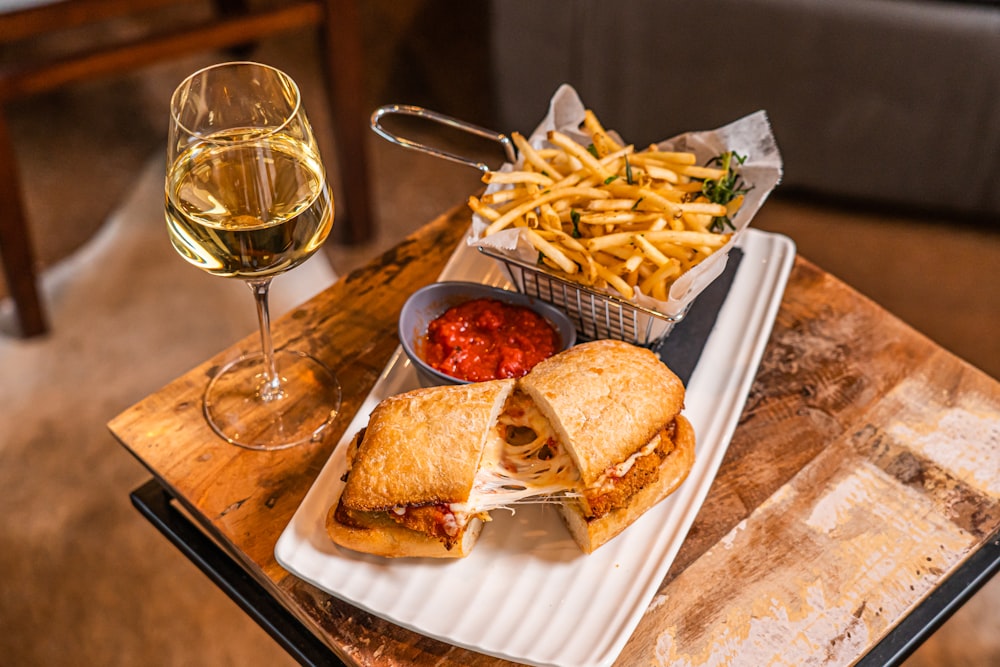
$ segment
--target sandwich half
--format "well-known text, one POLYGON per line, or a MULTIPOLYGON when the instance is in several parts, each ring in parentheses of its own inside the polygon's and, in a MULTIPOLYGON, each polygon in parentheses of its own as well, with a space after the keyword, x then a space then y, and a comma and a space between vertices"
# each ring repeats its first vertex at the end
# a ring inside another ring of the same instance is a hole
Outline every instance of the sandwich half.
POLYGON ((372 412, 367 427, 356 436, 347 452, 348 469, 342 494, 327 515, 327 531, 334 542, 349 549, 386 557, 415 557, 460 558, 469 554, 492 507, 476 505, 473 492, 483 455, 500 413, 515 384, 513 379, 419 389, 382 400, 372 412))
POLYGON ((518 380, 518 386, 545 417, 553 432, 552 436, 573 462, 573 471, 563 478, 566 493, 557 507, 573 537, 583 551, 589 554, 633 523, 640 516, 674 491, 686 478, 694 462, 695 437, 691 424, 680 414, 686 390, 678 377, 649 350, 619 341, 603 340, 579 345, 538 364, 530 373, 518 380))

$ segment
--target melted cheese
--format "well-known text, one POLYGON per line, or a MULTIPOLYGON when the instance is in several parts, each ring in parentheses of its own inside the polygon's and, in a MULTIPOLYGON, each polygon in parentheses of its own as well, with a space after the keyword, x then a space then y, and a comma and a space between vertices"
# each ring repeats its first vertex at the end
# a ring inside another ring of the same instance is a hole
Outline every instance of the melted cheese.
POLYGON ((495 427, 490 431, 469 499, 464 503, 451 504, 451 510, 457 512, 487 511, 498 508, 513 509, 511 505, 528 502, 553 502, 553 496, 565 497, 579 495, 579 475, 565 447, 561 446, 549 422, 526 396, 515 390, 509 399, 495 427))

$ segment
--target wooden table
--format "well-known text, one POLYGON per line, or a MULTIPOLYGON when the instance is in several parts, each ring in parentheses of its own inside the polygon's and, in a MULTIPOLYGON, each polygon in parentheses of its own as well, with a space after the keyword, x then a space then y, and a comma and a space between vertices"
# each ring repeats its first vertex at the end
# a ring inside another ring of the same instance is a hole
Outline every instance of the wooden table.
MULTIPOLYGON (((1000 383, 958 359, 801 256, 795 262, 774 328, 739 424, 712 489, 658 593, 616 664, 718 664, 722 655, 739 664, 852 664, 895 630, 877 649, 878 663, 900 659, 1000 566, 1000 383)), ((275 343, 306 347, 336 370, 344 387, 343 411, 324 442, 276 453, 251 452, 220 442, 203 421, 199 399, 209 376, 225 360, 257 346, 252 335, 117 416, 108 427, 185 511, 264 591, 264 603, 279 603, 347 664, 480 666, 508 663, 426 638, 365 613, 284 571, 274 559, 274 545, 397 345, 396 319, 407 294, 434 280, 467 227, 469 216, 462 206, 436 220, 375 261, 348 276, 275 323, 275 343)), ((312 658, 293 650, 303 663, 312 658)))

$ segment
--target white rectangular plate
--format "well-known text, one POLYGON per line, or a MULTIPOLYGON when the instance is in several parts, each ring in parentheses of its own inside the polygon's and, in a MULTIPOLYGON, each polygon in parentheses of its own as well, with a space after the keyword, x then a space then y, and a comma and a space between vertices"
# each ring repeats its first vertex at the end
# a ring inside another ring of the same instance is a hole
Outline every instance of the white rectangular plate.
MULTIPOLYGON (((367 422, 371 410, 381 399, 419 386, 413 368, 398 348, 275 546, 276 560, 288 571, 355 606, 417 632, 479 652, 533 665, 572 665, 584 667, 612 664, 629 639, 676 555, 716 475, 744 405, 774 321, 796 251, 788 237, 750 229, 741 241, 744 257, 687 389, 684 413, 694 425, 697 441, 695 466, 679 489, 620 535, 590 555, 581 553, 551 506, 537 505, 522 506, 514 514, 496 510, 471 555, 462 560, 382 559, 341 549, 327 537, 324 518, 342 488, 341 476, 345 470, 344 445, 367 422)), ((476 281, 506 286, 504 274, 462 243, 447 265, 440 279, 476 281)))

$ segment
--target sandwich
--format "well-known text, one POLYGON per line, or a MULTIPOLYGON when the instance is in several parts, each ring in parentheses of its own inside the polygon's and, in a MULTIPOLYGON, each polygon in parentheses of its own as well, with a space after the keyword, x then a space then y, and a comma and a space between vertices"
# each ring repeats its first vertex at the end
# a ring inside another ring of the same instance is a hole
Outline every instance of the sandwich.
POLYGON ((348 467, 342 492, 327 514, 327 531, 335 543, 353 550, 389 557, 461 558, 469 555, 492 511, 527 502, 554 503, 578 546, 588 554, 612 538, 681 485, 694 461, 694 432, 682 415, 684 385, 651 351, 618 341, 596 341, 577 346, 543 361, 523 378, 419 389, 385 399, 373 411, 366 426, 352 441, 346 453, 348 467))
POLYGON ((605 340, 582 344, 540 363, 518 383, 553 429, 553 437, 571 458, 576 479, 566 481, 569 490, 557 505, 564 522, 580 548, 589 554, 631 525, 637 518, 672 493, 685 480, 694 463, 695 438, 692 424, 681 414, 686 390, 678 377, 649 350, 618 341, 605 340))
POLYGON ((516 382, 511 379, 420 389, 384 399, 372 412, 367 427, 357 434, 346 451, 348 469, 342 494, 327 517, 327 531, 336 543, 347 548, 386 557, 419 556, 441 558, 462 558, 471 551, 488 516, 487 510, 469 502, 489 434, 516 382))
POLYGON ((425 388, 386 398, 375 407, 366 426, 352 439, 346 451, 347 470, 341 495, 327 515, 327 531, 335 543, 353 550, 388 557, 460 558, 469 554, 492 510, 557 495, 564 489, 565 472, 573 466, 564 451, 560 453, 543 437, 536 436, 530 425, 538 414, 516 389, 515 379, 425 388))

